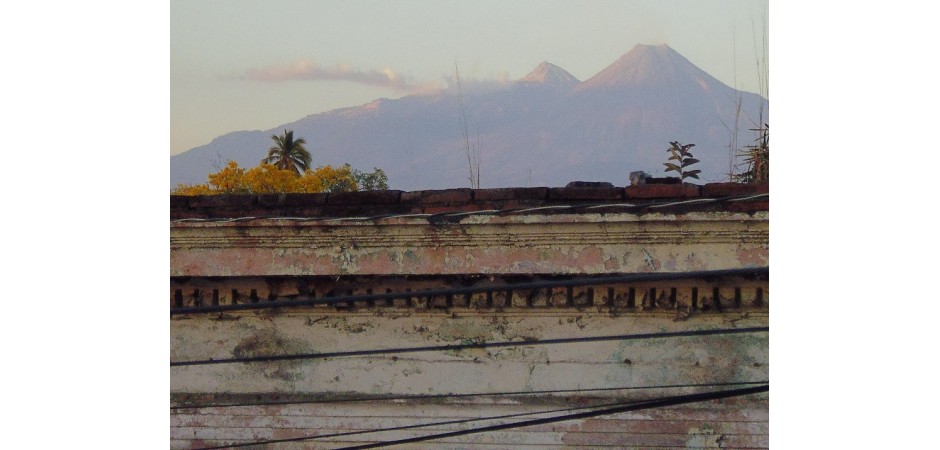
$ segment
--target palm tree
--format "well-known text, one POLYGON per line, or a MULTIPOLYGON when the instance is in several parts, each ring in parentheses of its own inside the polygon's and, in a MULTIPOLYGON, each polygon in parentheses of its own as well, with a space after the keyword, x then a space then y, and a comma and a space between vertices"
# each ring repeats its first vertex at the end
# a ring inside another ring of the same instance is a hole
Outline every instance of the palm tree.
POLYGON ((269 150, 268 156, 262 160, 262 163, 274 164, 277 168, 284 170, 291 170, 298 174, 302 173, 310 166, 311 156, 304 146, 306 140, 302 139, 293 140, 293 130, 285 130, 282 136, 273 135, 272 139, 276 142, 269 150))

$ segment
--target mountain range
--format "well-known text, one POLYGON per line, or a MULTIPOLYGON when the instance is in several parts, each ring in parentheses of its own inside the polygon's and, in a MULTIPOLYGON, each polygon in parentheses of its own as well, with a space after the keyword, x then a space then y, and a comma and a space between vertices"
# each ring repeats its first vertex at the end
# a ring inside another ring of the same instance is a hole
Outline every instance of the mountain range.
POLYGON ((366 172, 377 166, 387 172, 391 189, 412 190, 470 187, 467 152, 460 116, 464 111, 471 144, 480 144, 480 185, 485 188, 519 186, 562 186, 571 181, 608 181, 620 186, 628 184, 628 172, 641 170, 662 177, 670 141, 693 143, 702 182, 727 180, 731 134, 737 112, 738 146, 748 145, 756 135, 747 129, 756 128, 761 118, 767 123, 769 101, 756 94, 736 90, 713 78, 667 45, 638 45, 609 66, 584 82, 557 66, 544 61, 525 77, 496 87, 462 89, 462 110, 455 86, 438 93, 377 100, 367 104, 315 114, 266 130, 233 132, 185 152, 171 156, 171 185, 202 183, 229 159, 247 168, 258 164, 272 144, 271 136, 287 129, 306 141, 313 158, 312 166, 349 164, 366 172))

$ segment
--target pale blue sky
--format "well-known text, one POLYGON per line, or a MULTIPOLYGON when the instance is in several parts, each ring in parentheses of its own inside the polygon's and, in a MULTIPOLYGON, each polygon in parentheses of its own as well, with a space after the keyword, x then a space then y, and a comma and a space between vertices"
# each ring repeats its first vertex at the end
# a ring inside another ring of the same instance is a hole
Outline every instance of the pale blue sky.
POLYGON ((171 9, 171 154, 180 153, 232 131, 270 128, 318 112, 362 104, 381 97, 395 98, 445 84, 445 77, 453 77, 455 60, 460 66, 461 77, 473 81, 519 79, 545 59, 565 69, 581 80, 588 79, 638 44, 667 44, 724 83, 750 92, 759 92, 756 50, 760 52, 768 14, 768 0, 665 0, 464 1, 416 0, 387 1, 215 0, 172 0, 171 9))

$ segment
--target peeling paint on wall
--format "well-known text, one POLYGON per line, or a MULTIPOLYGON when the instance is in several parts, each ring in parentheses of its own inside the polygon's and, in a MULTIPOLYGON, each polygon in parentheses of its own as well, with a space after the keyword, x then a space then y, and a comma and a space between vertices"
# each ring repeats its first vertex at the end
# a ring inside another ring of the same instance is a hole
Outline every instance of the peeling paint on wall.
MULTIPOLYGON (((178 409, 171 412, 171 448, 187 448, 434 421, 440 418, 483 417, 597 403, 636 401, 697 392, 697 385, 766 381, 769 375, 769 335, 735 335, 534 345, 532 340, 767 326, 769 287, 766 278, 732 277, 516 288, 521 283, 610 274, 694 271, 767 266, 768 250, 767 212, 625 213, 617 210, 600 213, 478 215, 430 224, 426 219, 400 218, 366 221, 300 222, 270 219, 224 222, 179 222, 171 225, 171 308, 327 299, 352 295, 395 294, 392 298, 343 299, 340 304, 171 316, 171 361, 181 361, 417 347, 482 342, 519 342, 510 347, 390 353, 373 355, 171 367, 171 398, 175 405, 209 401, 291 403, 212 410, 178 409), (391 399, 395 397, 433 394, 532 393, 536 395, 391 399), (422 292, 471 286, 482 289, 465 295, 422 292)), ((627 413, 435 442, 438 448, 527 445, 638 448, 667 447, 682 448, 767 447, 767 395, 627 413)))

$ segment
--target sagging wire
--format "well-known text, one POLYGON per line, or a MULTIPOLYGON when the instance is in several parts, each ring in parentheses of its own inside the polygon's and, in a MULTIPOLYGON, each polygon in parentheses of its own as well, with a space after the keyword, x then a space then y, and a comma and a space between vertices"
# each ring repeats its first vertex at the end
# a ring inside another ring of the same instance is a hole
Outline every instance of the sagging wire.
POLYGON ((582 207, 582 209, 588 209, 609 208, 635 208, 639 206, 635 204, 623 203, 616 203, 614 204, 602 204, 590 205, 582 207))
POLYGON ((676 202, 664 203, 629 204, 625 203, 598 203, 583 205, 554 205, 524 208, 516 208, 496 210, 485 210, 435 214, 413 213, 370 216, 329 218, 307 217, 263 217, 253 216, 234 218, 187 218, 171 220, 170 223, 200 222, 227 222, 263 220, 319 221, 335 222, 340 221, 371 221, 406 218, 437 218, 442 219, 464 217, 476 215, 512 215, 542 211, 614 208, 659 208, 680 206, 685 205, 724 202, 737 202, 769 197, 769 193, 743 197, 732 197, 703 199, 699 198, 676 202))
POLYGON ((186 218, 173 220, 169 223, 197 222, 216 222, 220 223, 233 222, 248 221, 266 219, 265 217, 245 216, 246 217, 228 218, 186 218))
POLYGON ((429 423, 365 430, 273 440, 257 441, 201 448, 198 450, 212 450, 278 443, 302 441, 418 428, 512 418, 589 409, 584 412, 473 428, 402 439, 385 441, 355 446, 341 447, 346 450, 375 448, 434 440, 457 436, 524 427, 600 416, 632 411, 665 407, 756 394, 769 391, 769 384, 755 387, 665 397, 657 399, 610 403, 527 413, 519 413, 496 416, 429 423))
POLYGON ((755 394, 769 391, 769 384, 756 387, 669 397, 650 401, 628 404, 579 413, 569 414, 561 416, 530 420, 434 434, 425 436, 387 441, 355 446, 342 447, 341 450, 358 450, 413 443, 492 431, 525 427, 571 420, 581 419, 639 410, 665 407, 755 394))
POLYGON ((682 205, 700 203, 712 203, 721 200, 715 199, 695 199, 679 202, 675 202, 656 204, 647 206, 647 208, 653 209, 656 208, 661 208, 682 205))
POLYGON ((731 202, 746 201, 752 200, 760 198, 764 198, 769 197, 769 194, 757 194, 759 195, 755 195, 746 197, 738 197, 726 199, 725 201, 731 202))
POLYGON ((401 395, 383 395, 346 397, 305 400, 266 401, 235 403, 213 403, 171 406, 170 410, 192 410, 212 408, 225 408, 263 406, 339 403, 348 403, 382 401, 403 401, 453 399, 479 397, 512 397, 536 395, 623 391, 692 388, 740 386, 770 383, 766 379, 765 381, 743 382, 705 383, 618 387, 565 389, 497 392, 401 395))
POLYGON ((222 364, 304 360, 396 354, 439 351, 453 351, 475 349, 565 344, 591 342, 639 340, 665 338, 722 335, 769 332, 769 327, 747 327, 743 328, 700 330, 695 330, 672 332, 595 336, 572 338, 539 339, 518 341, 478 342, 431 346, 377 349, 331 352, 272 355, 216 359, 177 361, 170 361, 170 367, 196 366, 222 364))
POLYGON ((507 214, 512 214, 525 213, 538 211, 549 210, 571 209, 574 205, 549 205, 551 206, 546 206, 526 208, 516 208, 504 210, 502 211, 507 214))
POLYGON ((572 411, 595 408, 638 403, 643 401, 635 401, 631 402, 621 402, 587 406, 548 410, 524 413, 518 413, 479 418, 461 419, 382 428, 352 431, 299 437, 246 442, 242 443, 199 448, 196 450, 216 450, 220 449, 291 442, 297 442, 320 439, 350 436, 429 427, 460 424, 492 420, 496 420, 537 415, 572 411))

